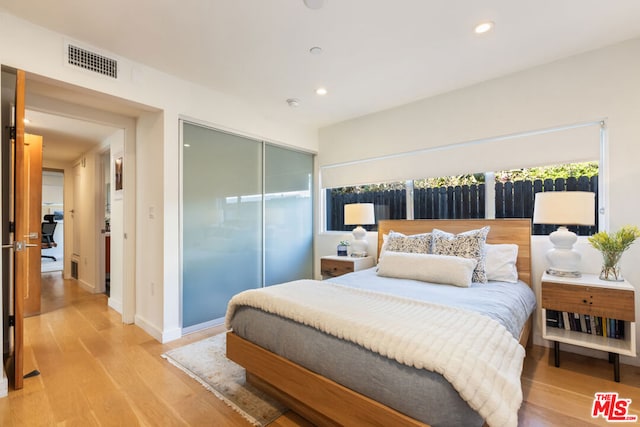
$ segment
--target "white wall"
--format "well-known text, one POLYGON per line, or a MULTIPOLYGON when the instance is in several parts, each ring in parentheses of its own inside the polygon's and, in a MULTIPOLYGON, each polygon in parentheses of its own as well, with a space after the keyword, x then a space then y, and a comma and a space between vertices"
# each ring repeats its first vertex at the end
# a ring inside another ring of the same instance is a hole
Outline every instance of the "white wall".
POLYGON ((78 255, 78 283, 85 289, 93 293, 98 292, 98 287, 95 265, 98 258, 95 242, 95 230, 97 226, 95 205, 96 171, 99 166, 99 157, 94 153, 86 153, 82 157, 78 171, 78 176, 74 177, 74 185, 77 191, 75 195, 82 195, 82 197, 75 197, 72 206, 75 228, 74 233, 78 233, 82 238, 78 239, 79 247, 74 249, 74 253, 78 255))
MULTIPOLYGON (((319 166, 504 135, 606 118, 609 134, 609 154, 602 166, 609 178, 604 190, 610 196, 605 206, 612 231, 625 224, 640 225, 640 199, 635 188, 640 178, 640 169, 637 164, 640 152, 640 40, 634 40, 580 55, 407 105, 337 124, 320 130, 319 166)), ((640 321, 640 265, 636 262, 640 254, 640 241, 622 257, 623 274, 636 288, 636 318, 640 321)), ((533 237, 534 288, 539 298, 539 279, 545 267, 543 256, 547 243, 547 239, 533 237)), ((582 238, 577 247, 583 254, 583 272, 599 272, 601 256, 582 238)), ((336 242, 346 234, 321 232, 316 241, 316 255, 334 254, 336 242)), ((538 311, 534 337, 536 343, 544 343, 540 336, 540 317, 538 311)), ((625 363, 640 364, 638 359, 622 358, 625 363)), ((482 159, 478 158, 478 170, 482 172, 482 159)), ((375 248, 375 236, 371 236, 371 249, 375 248)), ((424 164, 426 174, 430 165, 424 164)), ((497 153, 487 155, 509 155, 497 153)))
MULTIPOLYGON (((165 210, 173 210, 172 206, 164 206, 163 186, 153 185, 163 181, 162 167, 165 157, 162 146, 156 142, 161 141, 164 130, 164 122, 163 115, 159 113, 148 113, 138 119, 138 134, 148 136, 144 138, 138 137, 137 151, 138 159, 137 177, 139 187, 153 190, 137 194, 136 205, 140 220, 137 229, 137 256, 141 265, 154 265, 154 269, 139 269, 136 273, 136 324, 146 325, 145 329, 154 331, 154 336, 160 336, 163 341, 180 336, 179 286, 164 287, 166 292, 162 293, 162 283, 172 278, 178 267, 175 262, 178 258, 178 245, 168 248, 162 246, 163 224, 165 224, 164 235, 172 241, 179 241, 177 221, 173 226, 165 221, 165 210), (167 256, 169 260, 168 265, 171 271, 164 268, 167 256)), ((175 185, 171 181, 168 185, 175 185)), ((175 281, 168 283, 180 283, 175 281)))
MULTIPOLYGON (((63 190, 64 178, 62 173, 55 173, 44 171, 43 176, 42 201, 43 205, 43 212, 45 212, 46 206, 55 205, 55 209, 59 209, 63 204, 63 190)), ((52 207, 51 211, 46 211, 46 214, 53 213, 54 209, 52 207)))
MULTIPOLYGON (((135 143, 142 147, 140 154, 130 145, 125 144, 128 162, 133 161, 137 167, 152 175, 153 179, 145 179, 141 172, 128 181, 135 184, 135 192, 142 200, 133 199, 129 209, 125 214, 125 231, 132 237, 124 244, 135 244, 140 239, 139 250, 144 242, 158 242, 138 252, 132 269, 125 268, 125 279, 136 283, 129 288, 139 290, 138 298, 132 297, 136 319, 145 330, 163 342, 179 336, 180 303, 179 246, 179 149, 178 118, 184 116, 243 134, 312 151, 317 151, 317 132, 314 128, 275 121, 265 116, 263 111, 232 97, 171 76, 124 58, 119 58, 119 76, 118 81, 64 65, 63 51, 65 36, 38 27, 0 12, 0 63, 42 76, 110 95, 148 107, 149 111, 161 112, 162 121, 154 123, 155 117, 140 117, 140 126, 136 128, 135 143), (153 219, 149 218, 149 210, 155 206, 157 214, 153 219), (136 220, 127 224, 130 215, 136 220)), ((75 44, 90 48, 80 42, 75 44)))

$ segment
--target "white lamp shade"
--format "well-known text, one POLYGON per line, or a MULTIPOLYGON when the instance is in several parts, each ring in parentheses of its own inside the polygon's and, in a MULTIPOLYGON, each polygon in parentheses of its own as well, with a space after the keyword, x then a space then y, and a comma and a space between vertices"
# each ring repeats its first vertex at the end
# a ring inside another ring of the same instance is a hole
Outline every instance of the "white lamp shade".
POLYGON ((595 224, 595 193, 591 192, 575 191, 549 191, 536 193, 533 219, 533 223, 542 224, 571 225, 580 225, 591 226, 595 224))
POLYGON ((344 205, 344 225, 360 225, 375 224, 374 203, 359 203, 357 204, 352 204, 344 205))

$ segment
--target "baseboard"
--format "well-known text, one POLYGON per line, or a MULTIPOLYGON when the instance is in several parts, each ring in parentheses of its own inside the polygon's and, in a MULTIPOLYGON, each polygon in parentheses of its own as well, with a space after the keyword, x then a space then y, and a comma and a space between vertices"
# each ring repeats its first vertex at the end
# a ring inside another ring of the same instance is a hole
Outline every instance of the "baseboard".
POLYGON ((135 324, 141 328, 161 343, 165 343, 182 338, 184 335, 211 327, 218 326, 224 322, 224 318, 218 319, 191 327, 192 329, 173 328, 168 330, 162 330, 156 327, 142 316, 136 315, 135 318, 135 324))
POLYGON ((96 287, 93 285, 83 280, 79 280, 78 278, 77 282, 80 287, 87 291, 91 293, 96 293, 96 287))
POLYGON ((224 324, 226 318, 222 317, 220 318, 214 319, 210 321, 191 326, 182 328, 182 335, 185 335, 196 332, 206 329, 219 326, 224 324))
POLYGON ((162 343, 166 343, 172 341, 173 341, 182 337, 182 332, 181 328, 175 328, 170 330, 166 331, 163 332, 161 341, 162 343))
POLYGON ((121 314, 122 314, 123 307, 122 306, 122 302, 114 299, 110 297, 109 299, 108 297, 108 306, 116 311, 121 314))
POLYGON ((135 322, 136 326, 138 326, 158 341, 164 343, 175 340, 181 338, 181 332, 180 328, 175 328, 170 330, 164 331, 157 327, 142 316, 136 315, 135 318, 135 322))

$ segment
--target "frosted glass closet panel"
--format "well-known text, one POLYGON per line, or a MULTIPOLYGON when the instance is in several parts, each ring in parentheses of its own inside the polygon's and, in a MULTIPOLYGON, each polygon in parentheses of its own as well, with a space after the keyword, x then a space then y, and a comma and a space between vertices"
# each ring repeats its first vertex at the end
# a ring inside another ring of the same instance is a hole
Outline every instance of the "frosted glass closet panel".
POLYGON ((235 294, 246 289, 260 287, 263 281, 262 272, 262 143, 183 122, 183 250, 183 329, 188 327, 224 317, 228 301, 235 294))
POLYGON ((288 281, 313 277, 313 232, 312 185, 313 155, 294 151, 266 144, 265 151, 265 285, 271 285, 288 281))

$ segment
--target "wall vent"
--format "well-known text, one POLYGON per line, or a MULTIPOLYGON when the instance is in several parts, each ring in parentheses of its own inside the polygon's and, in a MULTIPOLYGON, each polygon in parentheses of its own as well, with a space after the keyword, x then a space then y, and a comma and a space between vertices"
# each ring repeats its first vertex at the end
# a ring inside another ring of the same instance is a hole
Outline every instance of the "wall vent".
POLYGON ((116 60, 76 46, 69 44, 67 48, 68 63, 72 65, 98 73, 110 77, 117 79, 118 77, 118 64, 116 60))
POLYGON ((78 278, 78 262, 74 260, 72 260, 71 263, 71 276, 72 278, 77 280, 78 278))

